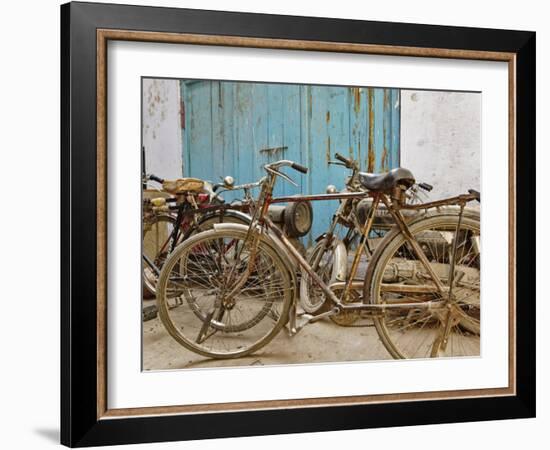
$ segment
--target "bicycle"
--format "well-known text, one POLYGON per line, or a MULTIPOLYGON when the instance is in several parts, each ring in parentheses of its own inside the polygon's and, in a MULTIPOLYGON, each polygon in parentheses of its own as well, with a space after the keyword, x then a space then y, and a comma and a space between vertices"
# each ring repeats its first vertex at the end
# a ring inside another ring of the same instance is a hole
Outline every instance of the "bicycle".
POLYGON ((235 358, 247 355, 268 344, 287 323, 290 335, 295 335, 305 326, 344 311, 366 312, 373 320, 382 342, 393 358, 412 358, 479 355, 480 319, 470 308, 479 311, 480 222, 464 215, 465 204, 481 197, 474 191, 447 199, 415 205, 406 204, 406 191, 416 183, 411 172, 401 167, 384 174, 358 173, 358 179, 365 191, 273 198, 272 193, 277 177, 293 182, 280 168, 289 167, 306 174, 308 169, 293 161, 283 160, 263 166, 268 175, 261 181, 261 189, 250 225, 216 224, 212 230, 197 234, 176 248, 164 265, 159 280, 157 300, 161 320, 170 335, 183 346, 203 356, 214 358, 235 358), (269 204, 298 201, 362 199, 373 198, 373 206, 361 230, 361 236, 351 270, 345 281, 324 282, 267 216, 269 204), (377 247, 362 281, 355 279, 358 260, 372 227, 374 213, 381 202, 391 213, 396 224, 377 247), (298 324, 297 303, 297 273, 290 268, 297 265, 332 303, 329 310, 318 315, 304 314, 298 324), (422 218, 408 225, 400 210, 433 208, 454 204, 459 207, 459 214, 439 214, 422 218), (179 289, 185 301, 177 308, 169 309, 166 294, 172 289, 179 289), (423 247, 419 242, 430 242, 432 235, 434 247, 423 247))
MULTIPOLYGON (((372 207, 372 198, 348 198, 341 201, 326 232, 321 235, 316 239, 316 243, 309 254, 308 262, 314 271, 327 283, 346 280, 348 270, 348 258, 353 254, 353 248, 361 234, 361 229, 372 207)), ((388 211, 379 206, 375 214, 368 238, 365 243, 359 264, 365 265, 372 256, 377 243, 395 224, 388 211)), ((300 304, 303 310, 311 314, 322 312, 326 303, 326 298, 318 287, 311 283, 308 274, 304 271, 300 284, 300 304)), ((351 175, 346 178, 344 192, 360 192, 365 190, 358 178, 360 173, 358 161, 335 153, 335 160, 328 161, 328 164, 339 165, 351 171, 351 175)), ((443 208, 439 207, 436 211, 415 209, 403 210, 404 219, 410 224, 424 216, 443 212, 448 214, 457 213, 450 207, 443 208)), ((433 186, 426 183, 416 183, 407 191, 407 203, 422 203, 422 197, 432 190, 433 186)), ((361 316, 356 312, 344 312, 339 315, 330 316, 331 320, 341 326, 352 326, 361 316)), ((475 209, 465 208, 464 214, 479 221, 479 211, 475 209)), ((336 188, 330 184, 327 188, 327 193, 336 193, 336 188)))
POLYGON ((157 281, 160 270, 169 253, 179 244, 195 233, 212 228, 213 224, 223 222, 242 224, 246 225, 251 221, 247 213, 253 200, 250 190, 257 187, 257 183, 234 186, 234 181, 232 177, 225 177, 222 184, 212 184, 203 180, 188 178, 173 180, 165 180, 153 174, 143 176, 144 187, 148 181, 154 181, 162 185, 161 189, 144 191, 152 197, 143 199, 143 226, 142 230, 143 248, 142 254, 144 287, 150 294, 155 294, 157 281), (235 190, 244 190, 244 200, 237 203, 224 203, 221 193, 235 190))

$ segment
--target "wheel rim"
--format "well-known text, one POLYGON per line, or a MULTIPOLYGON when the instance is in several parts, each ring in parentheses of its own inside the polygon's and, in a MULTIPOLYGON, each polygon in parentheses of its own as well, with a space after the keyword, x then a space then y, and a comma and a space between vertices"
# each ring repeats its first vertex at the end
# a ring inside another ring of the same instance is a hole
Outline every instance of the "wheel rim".
POLYGON ((289 276, 277 255, 262 246, 257 250, 253 272, 232 297, 228 295, 243 279, 251 251, 250 245, 238 235, 208 231, 196 236, 181 246, 169 259, 164 267, 159 286, 161 319, 172 336, 183 345, 200 354, 215 357, 237 357, 254 350, 274 334, 287 314, 291 289, 289 276), (182 300, 177 308, 169 308, 165 300, 164 292, 176 289, 182 291, 182 300))

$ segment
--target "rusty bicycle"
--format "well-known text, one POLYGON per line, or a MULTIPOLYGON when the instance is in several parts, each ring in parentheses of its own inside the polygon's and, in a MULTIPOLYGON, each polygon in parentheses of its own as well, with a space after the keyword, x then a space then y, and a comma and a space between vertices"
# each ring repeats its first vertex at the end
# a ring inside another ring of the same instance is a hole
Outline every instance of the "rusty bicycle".
MULTIPOLYGON (((393 218, 383 203, 376 208, 369 235, 362 246, 357 245, 362 233, 362 229, 373 206, 373 197, 362 198, 354 197, 341 199, 327 230, 315 239, 315 244, 308 253, 308 262, 313 270, 328 284, 338 281, 346 281, 356 249, 361 251, 358 266, 355 270, 355 277, 365 276, 365 268, 372 257, 377 244, 381 242, 383 237, 395 224, 393 218)), ((316 314, 330 307, 330 303, 319 287, 311 282, 307 272, 303 271, 303 275, 300 282, 300 305, 307 313, 316 314)), ((345 187, 341 192, 362 192, 366 190, 359 178, 361 173, 358 161, 335 152, 334 160, 329 160, 327 164, 340 166, 352 172, 345 180, 345 187)), ((439 213, 456 214, 461 210, 457 205, 444 205, 430 208, 410 208, 401 210, 404 219, 409 225, 423 217, 439 213)), ((426 204, 428 193, 432 191, 433 186, 421 182, 416 183, 407 190, 404 201, 407 205, 418 204, 426 204)), ((339 314, 330 316, 331 320, 341 326, 353 326, 364 314, 359 311, 343 311, 339 314)), ((463 214, 478 221, 480 217, 478 208, 465 206, 463 214)), ((356 291, 350 291, 347 301, 357 300, 356 291)), ((335 185, 328 185, 326 193, 337 193, 335 185)), ((420 244, 426 247, 433 244, 431 240, 425 241, 420 240, 420 244)), ((438 239, 443 240, 443 234, 438 239)))
POLYGON ((266 345, 286 326, 291 335, 298 333, 303 327, 344 311, 362 311, 371 316, 381 341, 393 358, 418 358, 480 355, 480 221, 463 214, 466 203, 481 199, 476 191, 443 200, 416 205, 406 204, 406 192, 416 183, 413 174, 406 169, 398 168, 384 174, 358 173, 358 179, 364 191, 272 198, 273 189, 278 177, 293 183, 291 178, 279 169, 286 166, 305 174, 307 169, 294 161, 282 160, 263 166, 266 172, 249 226, 234 224, 216 224, 213 229, 195 235, 176 248, 164 265, 159 278, 157 297, 160 318, 170 335, 183 346, 203 356, 214 358, 237 358, 254 352, 266 345), (267 213, 270 204, 307 200, 361 199, 371 197, 373 204, 363 225, 356 255, 345 281, 324 281, 312 268, 305 258, 293 247, 284 233, 273 224, 267 213), (375 249, 363 280, 355 279, 359 255, 367 240, 378 204, 384 204, 396 223, 375 249), (331 308, 317 315, 308 314, 298 315, 297 308, 299 286, 297 273, 301 270, 322 291, 331 308), (407 224, 401 210, 433 208, 452 204, 459 208, 458 214, 438 213, 407 224), (184 299, 179 307, 170 309, 167 292, 178 289, 184 299))
POLYGON ((144 184, 142 209, 143 221, 142 232, 143 244, 142 259, 144 289, 151 294, 155 294, 157 281, 162 266, 168 255, 179 244, 194 234, 212 228, 213 224, 221 222, 247 225, 250 221, 250 217, 247 213, 253 200, 251 190, 258 186, 258 183, 246 184, 235 186, 233 177, 226 176, 221 183, 212 183, 204 180, 192 178, 183 178, 172 180, 163 179, 153 174, 143 175, 144 184), (220 195, 224 192, 242 190, 245 198, 239 202, 226 203, 220 195), (161 188, 147 188, 147 181, 153 181, 160 184, 161 188))
MULTIPOLYGON (((142 234, 143 238, 143 282, 145 290, 152 294, 156 292, 156 284, 161 268, 169 253, 192 235, 212 228, 214 224, 221 223, 249 224, 251 219, 249 214, 254 207, 254 198, 251 192, 262 184, 262 180, 250 183, 235 185, 235 180, 230 176, 223 177, 222 183, 213 183, 203 180, 191 178, 184 178, 173 180, 164 180, 152 174, 144 175, 144 181, 154 181, 161 184, 161 189, 144 189, 142 210, 143 220, 142 234), (226 202, 222 195, 229 192, 243 192, 242 199, 226 202)), ((268 212, 271 220, 284 230, 285 234, 292 239, 294 246, 303 249, 298 239, 311 229, 312 211, 308 202, 292 202, 287 206, 273 205, 268 212)))

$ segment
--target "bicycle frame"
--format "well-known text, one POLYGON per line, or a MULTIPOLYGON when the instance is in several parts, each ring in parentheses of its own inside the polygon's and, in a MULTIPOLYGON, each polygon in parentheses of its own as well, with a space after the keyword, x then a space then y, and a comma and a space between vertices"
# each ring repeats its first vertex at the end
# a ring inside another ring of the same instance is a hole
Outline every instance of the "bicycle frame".
MULTIPOLYGON (((475 199, 479 199, 479 194, 470 193, 446 199, 419 204, 409 205, 400 204, 385 193, 364 191, 327 194, 290 196, 271 198, 277 174, 269 173, 258 199, 258 205, 248 230, 247 238, 252 235, 252 252, 249 258, 247 269, 231 290, 228 297, 237 293, 253 270, 255 254, 261 232, 265 228, 274 234, 279 240, 278 246, 281 246, 310 277, 334 305, 329 311, 315 316, 309 316, 305 323, 298 328, 291 324, 291 330, 295 333, 305 325, 344 311, 365 311, 375 314, 383 314, 386 309, 395 308, 440 309, 446 305, 451 293, 451 288, 446 288, 438 277, 416 239, 409 229, 400 209, 414 209, 418 210, 447 205, 460 205, 460 213, 457 231, 460 226, 465 204, 475 199), (361 229, 360 243, 356 251, 350 274, 345 282, 340 283, 344 288, 343 300, 351 289, 355 289, 353 280, 359 264, 360 256, 372 227, 374 217, 379 204, 383 203, 391 214, 395 222, 435 285, 398 287, 383 286, 391 291, 397 288, 398 292, 425 293, 439 294, 440 300, 383 304, 375 304, 360 302, 345 303, 333 292, 336 282, 329 286, 322 280, 305 259, 294 247, 285 235, 268 217, 267 210, 270 204, 302 201, 339 200, 359 199, 373 197, 373 205, 365 222, 361 229)), ((454 272, 454 252, 457 246, 455 242, 450 268, 450 277, 454 272)))

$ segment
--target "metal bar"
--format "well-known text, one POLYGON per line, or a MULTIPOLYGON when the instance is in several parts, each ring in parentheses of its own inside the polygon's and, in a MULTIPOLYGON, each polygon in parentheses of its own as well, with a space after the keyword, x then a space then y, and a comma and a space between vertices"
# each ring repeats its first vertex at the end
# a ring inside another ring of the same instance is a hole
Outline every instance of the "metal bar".
POLYGON ((264 222, 268 227, 282 242, 287 251, 291 254, 299 265, 299 266, 303 268, 313 280, 322 290, 325 295, 335 304, 339 306, 342 304, 337 297, 323 281, 316 272, 313 271, 307 262, 303 257, 296 249, 280 229, 274 225, 272 221, 268 217, 264 217, 264 222))
POLYGON ((417 302, 395 303, 373 304, 369 304, 356 302, 352 303, 344 303, 339 305, 341 310, 348 311, 360 310, 365 311, 378 311, 388 309, 408 308, 423 309, 434 309, 445 308, 445 301, 441 300, 434 300, 436 301, 417 302))
MULTIPOLYGON (((272 199, 270 203, 282 203, 304 201, 334 200, 349 199, 360 199, 372 197, 376 196, 376 192, 366 191, 360 192, 346 192, 330 194, 319 194, 297 195, 277 197, 272 199)), ((412 204, 400 205, 398 209, 413 210, 419 210, 448 205, 459 205, 464 202, 472 201, 476 199, 475 195, 469 194, 465 194, 445 199, 419 204, 412 204)))
POLYGON ((291 202, 308 201, 331 200, 354 199, 361 199, 375 196, 373 193, 364 191, 365 192, 349 192, 329 194, 319 194, 301 195, 297 195, 278 197, 271 199, 270 203, 284 203, 291 202))
MULTIPOLYGON (((361 231, 361 239, 355 253, 349 277, 350 279, 354 278, 366 243, 374 220, 375 215, 380 199, 381 194, 377 194, 374 198, 372 206, 369 211, 369 215, 361 231)), ((346 299, 350 289, 349 283, 345 288, 344 299, 346 299)))
MULTIPOLYGON (((381 289, 383 292, 406 293, 414 294, 425 293, 429 293, 433 294, 441 292, 436 286, 432 285, 407 285, 401 284, 381 283, 381 289)), ((443 292, 447 292, 448 288, 443 285, 443 292)))
POLYGON ((144 260, 150 267, 155 273, 158 276, 160 276, 160 271, 156 266, 150 259, 147 255, 143 254, 142 255, 144 260))
MULTIPOLYGON (((253 269, 255 262, 257 249, 260 244, 260 235, 261 231, 256 227, 259 222, 260 226, 267 218, 267 212, 270 202, 270 198, 272 193, 276 178, 275 176, 270 176, 266 181, 262 188, 259 198, 258 203, 262 207, 256 209, 253 216, 245 238, 245 242, 252 236, 253 241, 250 245, 251 251, 248 262, 246 271, 242 274, 236 284, 227 295, 227 298, 232 298, 244 285, 253 269)), ((240 257, 244 244, 235 259, 235 262, 230 272, 229 279, 231 279, 235 270, 236 264, 240 257)))
MULTIPOLYGON (((401 284, 381 283, 381 290, 384 292, 407 293, 414 294, 419 294, 423 293, 428 294, 435 294, 440 292, 436 285, 405 285, 401 284)), ((334 282, 328 287, 332 290, 344 289, 348 283, 351 289, 358 290, 363 289, 364 284, 364 280, 355 280, 350 283, 342 282, 334 282)), ((448 287, 443 287, 443 291, 448 291, 448 287)))
POLYGON ((449 270, 449 297, 450 299, 452 296, 452 291, 454 282, 455 274, 456 255, 458 240, 458 236, 460 228, 462 221, 464 209, 464 203, 460 203, 460 212, 458 222, 456 228, 454 239, 450 265, 449 270))
POLYGON ((442 206, 451 205, 459 205, 465 202, 476 200, 476 196, 473 194, 463 194, 458 196, 457 196, 435 201, 419 204, 410 204, 400 205, 398 209, 413 210, 418 210, 425 209, 442 206))

